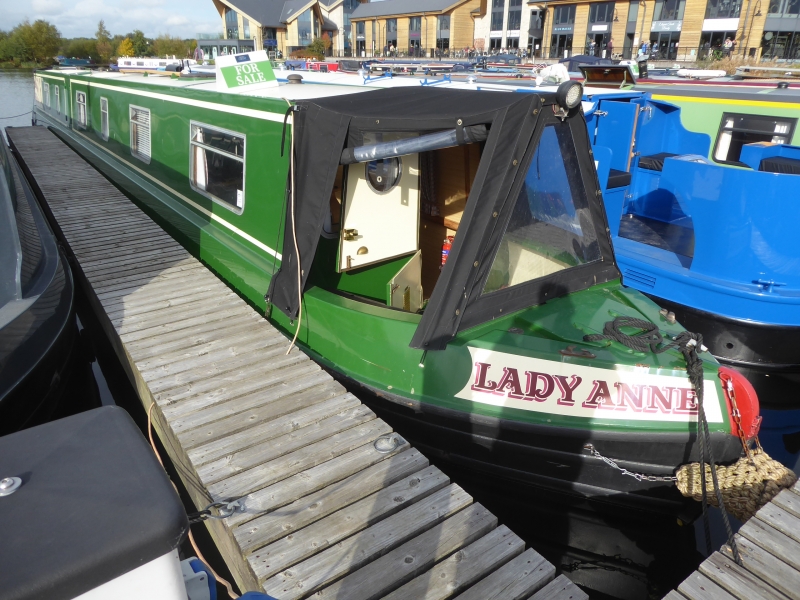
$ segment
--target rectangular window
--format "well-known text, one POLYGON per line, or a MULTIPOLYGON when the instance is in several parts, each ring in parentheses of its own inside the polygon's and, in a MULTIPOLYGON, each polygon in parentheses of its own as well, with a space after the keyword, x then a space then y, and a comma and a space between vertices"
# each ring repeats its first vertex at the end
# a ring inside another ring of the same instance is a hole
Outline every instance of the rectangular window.
POLYGON ((554 24, 566 25, 569 24, 574 24, 575 16, 575 6, 573 5, 555 6, 554 13, 554 24))
POLYGON ((787 118, 775 118, 767 116, 742 114, 724 113, 722 119, 713 157, 716 162, 745 166, 739 161, 742 145, 759 142, 767 142, 777 144, 788 144, 792 138, 797 119, 787 118))
POLYGON ((397 20, 398 19, 395 18, 391 19, 387 19, 386 24, 386 29, 387 33, 395 33, 396 35, 397 29, 397 20))
POLYGON ((495 9, 503 9, 504 7, 504 1, 506 0, 493 0, 492 3, 492 8, 495 9))
POLYGON ((421 17, 411 17, 409 20, 409 31, 419 33, 421 30, 421 17))
POLYGON ((44 103, 45 107, 49 109, 51 107, 50 94, 50 87, 49 83, 44 83, 43 89, 44 95, 44 103))
POLYGON ((242 21, 244 33, 244 39, 250 39, 250 27, 249 20, 243 17, 242 21))
POLYGON ((627 22, 631 23, 631 22, 635 23, 638 19, 638 15, 639 3, 636 1, 630 3, 628 15, 627 22))
POLYGON ((492 12, 491 21, 491 31, 503 31, 503 13, 499 11, 496 12, 492 12))
POLYGON ((43 81, 41 77, 35 77, 35 83, 34 90, 35 102, 42 106, 43 100, 43 81))
POLYGON ((190 183, 195 190, 239 214, 244 210, 244 179, 245 135, 198 123, 192 122, 190 126, 190 183))
POLYGON ((613 20, 614 8, 614 2, 607 2, 605 3, 597 3, 590 5, 590 10, 589 23, 610 22, 613 20))
POLYGON ((86 103, 86 93, 78 91, 76 93, 76 100, 77 116, 76 114, 77 125, 82 128, 86 128, 88 125, 88 119, 86 103))
POLYGON ((59 85, 55 85, 54 88, 55 102, 56 110, 57 114, 61 114, 60 91, 59 85))
POLYGON ((737 18, 740 16, 741 4, 742 6, 741 0, 708 0, 705 14, 705 18, 709 19, 720 18, 737 18))
POLYGON ((682 20, 685 7, 685 0, 656 0, 654 11, 653 20, 657 21, 682 20))
POLYGON ((151 156, 151 129, 150 110, 130 105, 129 109, 130 125, 130 140, 131 154, 144 162, 149 164, 151 156))
POLYGON ((511 8, 508 14, 507 29, 511 31, 518 31, 521 26, 521 8, 511 8))
POLYGON ((109 139, 109 123, 108 106, 108 102, 106 98, 101 98, 100 101, 101 125, 101 138, 106 141, 109 139))

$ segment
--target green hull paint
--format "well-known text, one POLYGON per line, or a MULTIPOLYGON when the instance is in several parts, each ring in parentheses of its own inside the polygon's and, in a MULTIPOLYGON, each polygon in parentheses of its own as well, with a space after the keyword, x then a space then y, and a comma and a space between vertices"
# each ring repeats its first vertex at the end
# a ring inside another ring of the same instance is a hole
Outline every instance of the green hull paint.
MULTIPOLYGON (((288 163, 280 151, 283 115, 287 104, 275 100, 237 96, 102 79, 103 88, 95 87, 91 75, 64 75, 70 94, 71 122, 40 106, 35 107, 38 121, 47 123, 158 222, 259 311, 266 310, 263 296, 279 260, 264 249, 280 249, 288 163), (244 211, 240 216, 192 189, 189 183, 189 121, 196 121, 247 134, 247 158, 244 211), (128 104, 152 110, 152 158, 148 165, 130 154, 128 104), (211 102, 273 113, 273 121, 230 113, 221 105, 219 111, 136 94, 169 95, 185 101, 211 102), (84 131, 74 125, 75 90, 86 91, 89 128, 84 131), (105 142, 94 126, 100 122, 100 97, 108 98, 110 138, 105 142), (254 244, 219 220, 261 243, 254 244)), ((476 414, 550 426, 615 431, 685 432, 696 429, 694 423, 619 419, 595 419, 522 410, 463 400, 455 396, 470 379, 473 365, 468 346, 571 364, 614 370, 620 365, 648 365, 650 374, 685 374, 683 359, 675 350, 661 355, 635 353, 622 345, 587 344, 581 340, 584 334, 601 332, 605 322, 621 315, 640 316, 659 324, 662 330, 678 332, 681 327, 669 324, 658 314, 658 307, 639 293, 615 281, 514 313, 460 333, 446 350, 425 355, 408 346, 421 316, 358 301, 335 291, 362 295, 376 300, 385 299, 386 282, 408 258, 402 258, 358 274, 339 275, 326 268, 305 291, 299 343, 320 363, 368 386, 428 404, 476 414), (598 358, 590 360, 560 354, 568 345, 589 348, 598 358), (508 332, 516 327, 522 334, 508 332)), ((723 422, 710 424, 712 431, 730 432, 726 408, 716 374, 718 366, 710 355, 704 355, 707 380, 715 380, 723 422)), ((335 259, 336 241, 322 240, 314 270, 335 259)), ((270 320, 288 335, 293 335, 296 325, 276 309, 270 320)))

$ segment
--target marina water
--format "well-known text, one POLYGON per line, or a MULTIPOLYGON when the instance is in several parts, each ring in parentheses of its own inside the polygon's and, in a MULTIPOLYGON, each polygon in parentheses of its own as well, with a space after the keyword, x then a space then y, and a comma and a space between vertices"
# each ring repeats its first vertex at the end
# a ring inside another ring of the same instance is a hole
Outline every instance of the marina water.
MULTIPOLYGON (((447 462, 437 465, 521 537, 594 598, 616 598, 630 600, 661 598, 695 569, 703 559, 702 526, 682 524, 669 516, 640 516, 601 506, 568 507, 561 499, 545 492, 524 492, 511 485, 489 484, 468 470, 447 462)), ((90 313, 78 286, 75 291, 78 310, 74 326, 80 331, 65 404, 58 414, 62 416, 104 404, 117 403, 126 408, 139 423, 143 423, 144 412, 103 334, 90 313)), ((797 470, 800 453, 800 411, 781 411, 769 409, 769 399, 763 399, 763 422, 761 440, 769 454, 797 470)), ((0 71, 0 127, 30 125, 33 100, 33 72, 22 70, 0 71)), ((716 517, 713 545, 716 549, 726 540, 720 523, 716 517)), ((381 415, 390 423, 390 415, 381 415)))

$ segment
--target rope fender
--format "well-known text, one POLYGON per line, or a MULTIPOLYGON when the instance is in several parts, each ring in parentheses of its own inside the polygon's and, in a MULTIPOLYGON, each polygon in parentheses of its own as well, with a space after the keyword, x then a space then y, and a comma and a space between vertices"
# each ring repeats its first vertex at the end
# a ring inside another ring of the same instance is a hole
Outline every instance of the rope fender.
MULTIPOLYGON (((657 325, 648 320, 621 316, 604 324, 603 333, 584 336, 584 341, 616 341, 636 351, 660 354, 672 348, 678 349, 684 356, 688 376, 695 391, 698 406, 697 425, 700 461, 680 466, 676 472, 677 486, 681 493, 702 503, 707 551, 711 553, 711 537, 707 508, 708 504, 721 508, 723 520, 735 561, 741 562, 727 514, 729 512, 744 522, 783 489, 790 487, 798 480, 793 472, 767 455, 756 438, 757 450, 751 450, 742 435, 744 456, 729 466, 717 466, 714 460, 709 429, 703 405, 704 377, 702 361, 697 352, 705 350, 702 335, 683 331, 666 345, 657 325), (637 333, 627 334, 622 331, 623 327, 640 329, 637 333)), ((733 394, 729 394, 734 414, 739 414, 733 394)))

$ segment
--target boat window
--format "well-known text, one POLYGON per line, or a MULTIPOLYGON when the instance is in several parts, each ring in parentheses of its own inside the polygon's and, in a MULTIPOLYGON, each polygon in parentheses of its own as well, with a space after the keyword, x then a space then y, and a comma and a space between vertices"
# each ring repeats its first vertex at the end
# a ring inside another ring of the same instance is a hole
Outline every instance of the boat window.
POLYGON ((46 82, 43 87, 44 97, 44 103, 46 108, 50 108, 51 106, 50 95, 50 85, 46 82))
POLYGON ((42 106, 43 100, 43 81, 41 77, 36 77, 35 80, 34 92, 35 102, 42 106))
POLYGON ((166 66, 166 61, 160 61, 159 64, 159 66, 166 66))
POLYGON ((144 61, 137 61, 137 66, 143 66, 145 65, 144 61))
POLYGON ((192 122, 190 126, 190 183, 194 189, 225 206, 237 212, 242 212, 244 203, 244 176, 245 138, 243 134, 220 129, 206 125, 192 122))
POLYGON ((791 141, 797 121, 797 119, 757 115, 724 113, 722 119, 713 155, 714 161, 727 164, 744 165, 739 161, 742 148, 745 144, 760 142, 767 142, 777 144, 787 144, 791 141))
POLYGON ((378 193, 386 193, 393 189, 400 181, 402 174, 402 162, 399 157, 389 158, 367 162, 365 166, 367 182, 372 190, 378 193))
POLYGON ((77 122, 78 126, 82 128, 86 128, 88 124, 87 110, 86 105, 86 94, 83 92, 76 92, 77 118, 77 122))
POLYGON ((100 134, 103 140, 109 140, 109 125, 108 106, 108 102, 106 98, 101 98, 100 101, 101 125, 101 129, 100 134))
POLYGON ((484 294, 521 284, 575 266, 598 260, 601 256, 575 154, 568 150, 574 146, 569 125, 553 124, 544 128, 542 135, 484 286, 484 294))
POLYGON ((124 61, 124 63, 123 64, 127 66, 131 66, 132 65, 131 61, 124 61))
POLYGON ((132 155, 149 164, 151 152, 150 110, 130 105, 130 145, 132 155))
POLYGON ((58 85, 54 85, 54 90, 56 111, 59 116, 61 112, 60 95, 60 89, 58 85))

